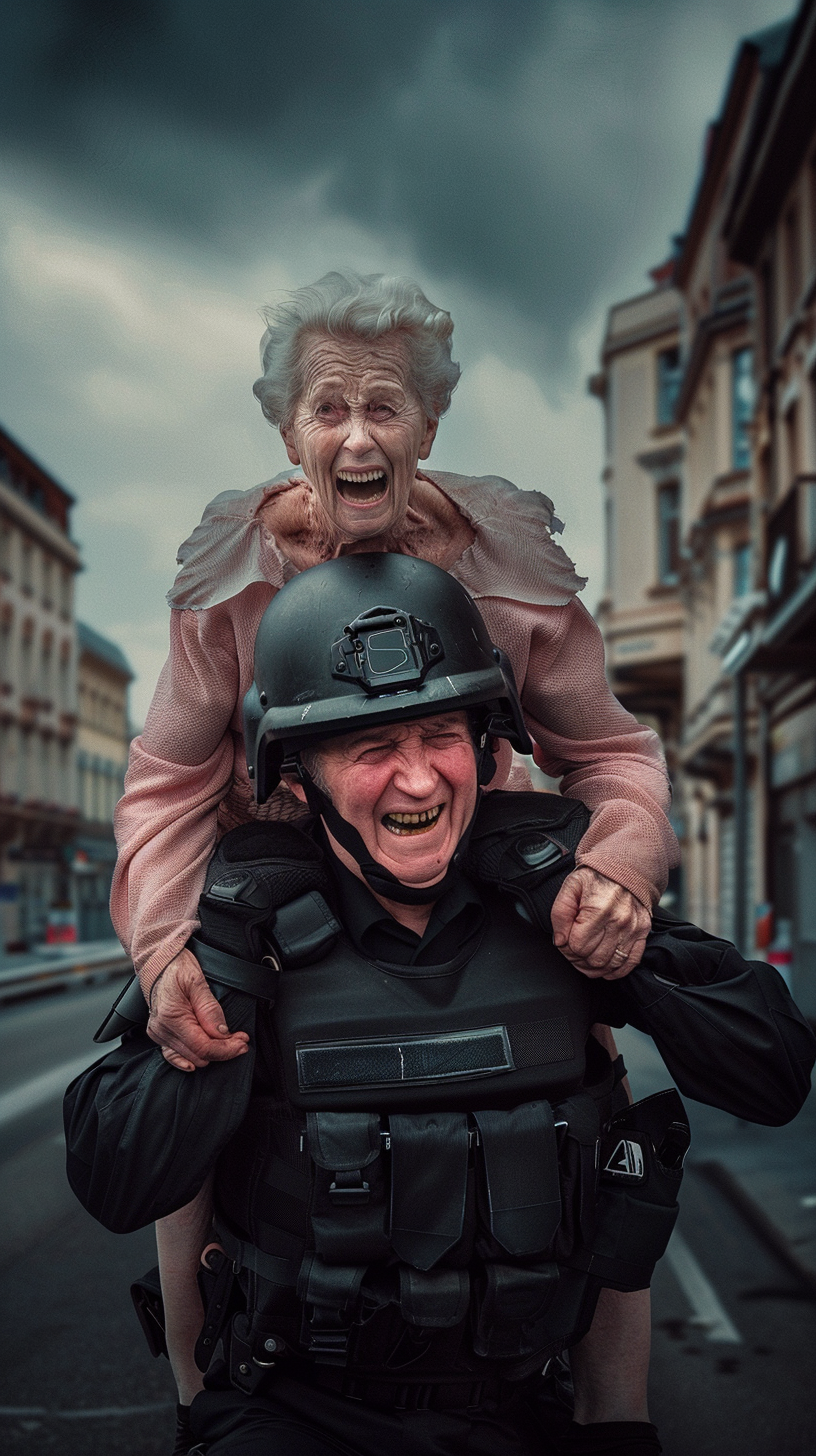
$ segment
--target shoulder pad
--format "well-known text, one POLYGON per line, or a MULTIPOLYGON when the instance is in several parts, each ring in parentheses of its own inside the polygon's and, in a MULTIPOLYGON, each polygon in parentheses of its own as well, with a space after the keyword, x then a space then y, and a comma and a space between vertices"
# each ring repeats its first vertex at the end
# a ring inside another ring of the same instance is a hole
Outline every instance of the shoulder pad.
POLYGON ((258 963, 272 950, 283 964, 304 964, 325 954, 340 931, 324 899, 330 892, 322 851, 309 834, 284 821, 258 821, 235 828, 219 841, 206 872, 205 887, 199 903, 200 940, 228 954, 258 963))
POLYGON ((529 919, 550 932, 550 912, 561 883, 575 865, 575 852, 590 822, 590 812, 581 801, 552 794, 497 790, 484 796, 476 818, 463 868, 474 879, 507 894, 525 909, 529 919))

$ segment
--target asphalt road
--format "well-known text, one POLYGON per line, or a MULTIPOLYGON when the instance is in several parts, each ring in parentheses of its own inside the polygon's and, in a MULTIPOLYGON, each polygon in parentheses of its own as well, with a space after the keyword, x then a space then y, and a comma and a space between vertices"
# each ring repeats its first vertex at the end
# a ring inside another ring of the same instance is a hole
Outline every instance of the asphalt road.
MULTIPOLYGON (((102 987, 43 999, 0 1012, 0 1265, 5 1315, 0 1350, 0 1451, 29 1456, 50 1450, 72 1456, 167 1456, 172 1447, 174 1391, 167 1362, 151 1358, 130 1307, 128 1284, 155 1261, 152 1230, 119 1238, 95 1224, 76 1203, 64 1180, 60 1109, 61 1091, 79 1061, 99 1055, 90 1038, 118 988, 102 987)), ((651 1404, 666 1456, 807 1456, 816 1448, 816 1384, 812 1378, 816 1330, 816 1305, 776 1256, 762 1245, 717 1189, 692 1164, 684 1182, 679 1231, 656 1275, 653 1292, 654 1334, 651 1404)), ((669 1083, 654 1050, 636 1033, 622 1037, 636 1097, 669 1083)), ((744 1124, 693 1104, 694 1158, 702 1162, 714 1141, 751 1135, 744 1124)))

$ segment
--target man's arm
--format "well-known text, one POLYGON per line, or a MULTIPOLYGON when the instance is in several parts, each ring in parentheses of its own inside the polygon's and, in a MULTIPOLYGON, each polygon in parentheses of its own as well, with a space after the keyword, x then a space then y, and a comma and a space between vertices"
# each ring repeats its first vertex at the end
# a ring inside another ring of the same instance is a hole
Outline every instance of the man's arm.
POLYGON ((816 1039, 777 972, 765 963, 746 961, 731 944, 660 912, 640 964, 628 977, 613 983, 597 981, 597 1014, 615 1027, 628 1022, 652 1037, 681 1093, 745 1119, 769 1126, 783 1125, 798 1113, 810 1089, 810 1073, 816 1059, 816 1039))
POLYGON ((128 1033, 121 1046, 76 1079, 66 1093, 64 1108, 68 1179, 82 1205, 112 1232, 131 1232, 187 1205, 199 1192, 221 1151, 240 1125, 249 1099, 254 1065, 255 999, 240 992, 218 988, 226 1022, 249 1036, 249 1053, 211 1065, 196 1076, 182 1076, 143 1032, 128 1033))

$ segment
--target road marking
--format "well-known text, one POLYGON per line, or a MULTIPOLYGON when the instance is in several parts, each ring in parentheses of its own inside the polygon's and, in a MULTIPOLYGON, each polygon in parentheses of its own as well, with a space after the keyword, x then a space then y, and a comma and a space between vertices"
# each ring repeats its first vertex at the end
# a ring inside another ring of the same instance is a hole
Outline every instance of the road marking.
POLYGON ((723 1307, 714 1289, 682 1235, 676 1229, 671 1236, 666 1254, 667 1260, 694 1313, 689 1323, 704 1331, 706 1339, 712 1342, 735 1344, 743 1343, 742 1338, 723 1307))
POLYGON ((12 1121, 35 1108, 61 1095, 72 1080, 94 1062, 100 1059, 98 1046, 83 1054, 19 1085, 0 1095, 0 1127, 12 1121))
POLYGON ((69 1419, 99 1418, 103 1419, 134 1416, 142 1414, 150 1414, 174 1409, 173 1402, 163 1401, 138 1406, 89 1408, 85 1409, 52 1410, 42 1407, 20 1407, 0 1406, 0 1417, 27 1418, 50 1418, 69 1419))

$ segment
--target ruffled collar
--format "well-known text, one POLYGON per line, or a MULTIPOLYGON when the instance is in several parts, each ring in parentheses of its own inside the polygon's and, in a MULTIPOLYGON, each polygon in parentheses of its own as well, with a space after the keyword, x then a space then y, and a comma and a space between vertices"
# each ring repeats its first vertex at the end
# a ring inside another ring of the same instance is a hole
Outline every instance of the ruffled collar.
MULTIPOLYGON (((449 570, 474 597, 504 597, 533 605, 564 606, 586 583, 551 533, 564 529, 548 497, 536 491, 522 491, 500 476, 470 477, 426 470, 421 473, 457 507, 474 530, 474 539, 449 570)), ((278 589, 298 570, 282 551, 262 517, 263 507, 272 495, 304 481, 301 473, 288 471, 248 491, 223 491, 206 507, 199 525, 181 546, 177 558, 180 569, 167 599, 172 608, 202 610, 232 599, 254 582, 266 582, 278 589)))

